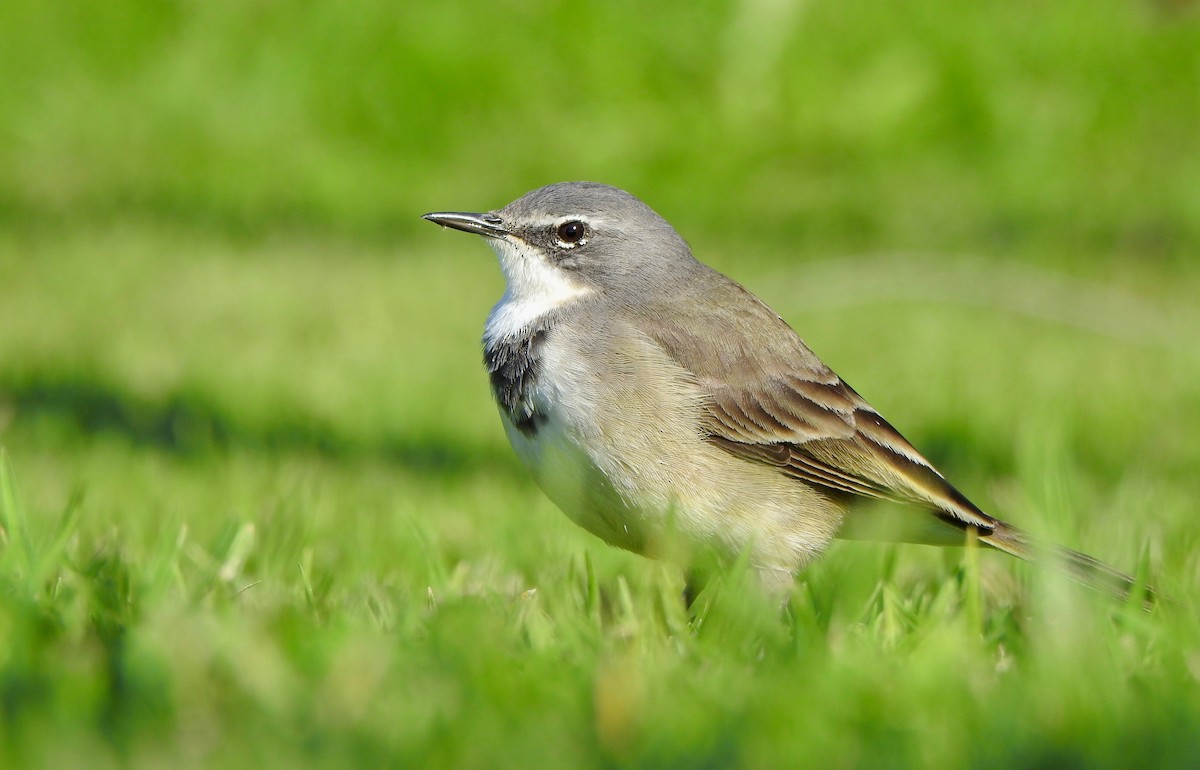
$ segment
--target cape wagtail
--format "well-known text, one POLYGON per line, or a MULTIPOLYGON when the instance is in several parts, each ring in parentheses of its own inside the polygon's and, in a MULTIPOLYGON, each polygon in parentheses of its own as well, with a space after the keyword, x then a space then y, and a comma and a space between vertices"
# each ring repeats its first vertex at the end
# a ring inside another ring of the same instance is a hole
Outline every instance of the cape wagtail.
POLYGON ((849 504, 858 496, 911 504, 910 524, 887 537, 908 542, 961 545, 970 538, 1023 559, 1040 557, 1081 582, 1118 596, 1129 595, 1133 579, 1077 551, 1036 546, 1021 530, 982 511, 947 481, 899 432, 817 357, 779 315, 737 283, 696 260, 682 237, 645 203, 620 189, 596 183, 559 183, 535 190, 500 209, 486 213, 436 212, 423 217, 439 225, 483 236, 497 253, 506 282, 505 293, 488 318, 484 335, 484 358, 507 437, 542 489, 573 521, 609 543, 642 554, 683 558, 705 550, 725 559, 745 555, 770 588, 789 588, 795 574, 816 559, 853 516, 849 504))

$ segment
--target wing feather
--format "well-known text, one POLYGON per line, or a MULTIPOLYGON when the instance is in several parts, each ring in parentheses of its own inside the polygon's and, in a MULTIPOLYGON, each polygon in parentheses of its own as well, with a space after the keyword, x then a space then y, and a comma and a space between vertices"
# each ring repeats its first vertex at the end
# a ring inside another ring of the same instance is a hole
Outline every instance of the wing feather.
POLYGON ((695 289, 733 312, 701 317, 699 305, 681 300, 646 316, 640 327, 666 354, 694 375, 701 394, 701 424, 710 443, 746 460, 772 465, 789 476, 838 493, 911 503, 938 513, 950 523, 991 531, 998 521, 982 512, 957 490, 888 422, 827 366, 804 343, 778 315, 735 283, 714 276, 709 284, 695 289), (714 320, 728 327, 713 330, 714 320))

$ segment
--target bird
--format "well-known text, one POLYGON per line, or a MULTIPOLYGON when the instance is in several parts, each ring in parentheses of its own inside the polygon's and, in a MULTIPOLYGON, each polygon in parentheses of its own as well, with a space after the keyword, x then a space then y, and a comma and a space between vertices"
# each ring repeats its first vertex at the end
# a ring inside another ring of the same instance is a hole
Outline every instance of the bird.
POLYGON ((610 544, 643 555, 677 561, 686 568, 709 556, 721 562, 745 558, 768 592, 782 592, 840 536, 850 536, 864 498, 905 504, 901 528, 888 528, 883 539, 939 545, 978 543, 1022 559, 1045 562, 1077 581, 1118 598, 1128 598, 1138 585, 1130 576, 1076 550, 1040 544, 1017 527, 983 511, 955 487, 869 403, 824 363, 778 313, 735 281, 695 259, 687 242, 667 221, 634 195, 612 186, 593 182, 563 182, 538 188, 499 209, 481 213, 442 211, 422 215, 437 225, 482 236, 497 254, 505 282, 504 294, 488 315, 483 336, 484 361, 507 438, 542 490, 573 522, 610 544))

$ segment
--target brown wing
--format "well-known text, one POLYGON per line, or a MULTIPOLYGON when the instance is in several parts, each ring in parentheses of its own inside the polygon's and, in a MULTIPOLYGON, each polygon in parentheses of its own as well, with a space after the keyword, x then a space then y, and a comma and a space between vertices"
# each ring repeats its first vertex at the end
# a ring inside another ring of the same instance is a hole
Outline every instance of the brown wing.
POLYGON ((784 321, 753 295, 714 272, 697 288, 704 302, 675 302, 646 318, 642 327, 668 355, 694 374, 704 397, 702 422, 710 442, 737 456, 778 467, 783 474, 838 492, 917 504, 956 525, 990 530, 997 524, 948 483, 911 444, 819 359, 784 321), (700 307, 712 307, 714 299, 721 310, 699 317, 700 307))
POLYGON ((704 421, 709 441, 738 456, 776 465, 786 475, 843 492, 909 503, 951 514, 963 522, 988 529, 995 522, 955 489, 903 437, 849 386, 827 370, 821 383, 791 375, 772 378, 753 386, 732 386, 701 380, 701 386, 707 395, 704 421))

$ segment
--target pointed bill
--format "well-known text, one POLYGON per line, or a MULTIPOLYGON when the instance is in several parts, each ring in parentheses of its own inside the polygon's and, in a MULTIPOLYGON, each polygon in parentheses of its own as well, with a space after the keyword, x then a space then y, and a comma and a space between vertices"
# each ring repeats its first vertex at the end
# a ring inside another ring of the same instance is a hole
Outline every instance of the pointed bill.
POLYGON ((509 234, 509 230, 505 227, 502 219, 497 215, 490 213, 449 212, 434 212, 424 214, 422 218, 442 226, 491 238, 500 238, 509 234))

